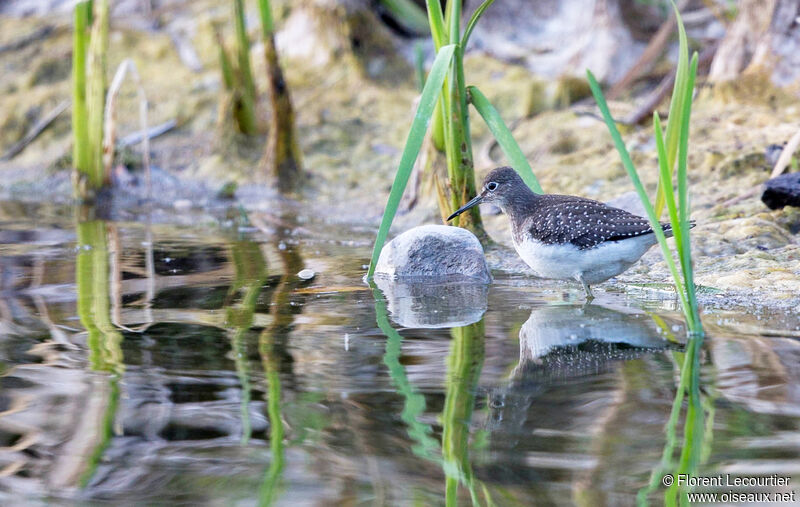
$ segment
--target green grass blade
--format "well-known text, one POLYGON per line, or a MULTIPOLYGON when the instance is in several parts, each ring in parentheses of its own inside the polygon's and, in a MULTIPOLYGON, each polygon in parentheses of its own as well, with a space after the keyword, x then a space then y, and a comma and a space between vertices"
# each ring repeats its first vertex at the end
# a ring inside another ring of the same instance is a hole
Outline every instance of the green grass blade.
POLYGON ((235 41, 235 51, 237 59, 238 71, 241 75, 244 88, 253 105, 256 97, 256 91, 251 69, 250 58, 250 45, 245 22, 244 4, 244 0, 233 0, 233 18, 236 36, 235 41))
POLYGON ((271 13, 271 9, 270 0, 258 0, 259 11, 260 15, 263 35, 266 38, 274 34, 274 23, 273 18, 271 13))
POLYGON ((437 52, 444 46, 447 40, 447 31, 444 20, 443 14, 439 0, 426 0, 428 20, 433 41, 437 52))
POLYGON ((445 26, 447 27, 448 43, 451 44, 458 44, 460 41, 460 21, 462 10, 462 0, 448 0, 446 4, 445 17, 445 26))
POLYGON ((483 94, 474 86, 468 86, 468 92, 471 98, 471 103, 482 117, 513 167, 532 190, 537 193, 544 193, 524 154, 500 116, 498 112, 483 94))
MULTIPOLYGON (((658 113, 654 110, 654 127, 660 173, 660 178, 659 182, 662 186, 664 193, 674 237, 679 258, 682 258, 683 244, 683 237, 674 195, 673 185, 671 183, 671 177, 667 160, 668 160, 661 122, 658 113)), ((684 283, 676 277, 675 281, 677 292, 684 293, 684 283)))
POLYGON ((103 160, 104 111, 105 105, 107 58, 109 39, 108 35, 109 25, 109 0, 101 0, 97 5, 91 32, 87 57, 86 103, 88 120, 87 133, 89 157, 89 188, 98 189, 104 186, 110 179, 110 175, 105 174, 103 160))
MULTIPOLYGON (((601 112, 623 164, 647 213, 648 218, 661 248, 664 259, 668 266, 676 284, 676 290, 680 287, 680 277, 674 260, 668 247, 664 233, 653 206, 640 179, 609 110, 600 86, 591 72, 587 70, 587 75, 592 92, 601 112)), ((691 329, 691 312, 688 306, 688 302, 684 291, 677 290, 687 322, 691 329)))
POLYGON ((367 276, 369 279, 373 276, 377 261, 400 203, 404 191, 423 142, 435 105, 439 98, 446 75, 455 49, 455 45, 443 46, 437 54, 422 93, 418 107, 403 151, 398 169, 393 183, 374 246, 367 276))
POLYGON ((683 108, 681 115, 679 155, 678 160, 678 190, 679 218, 682 225, 688 224, 689 219, 688 186, 687 168, 688 150, 688 139, 692 97, 697 66, 697 53, 695 53, 692 59, 692 66, 684 89, 678 90, 684 97, 682 102, 683 108))
MULTIPOLYGON (((669 184, 672 184, 672 175, 674 171, 678 148, 679 136, 679 131, 683 109, 683 94, 679 92, 685 88, 688 71, 688 42, 684 26, 677 6, 673 3, 674 14, 677 22, 679 37, 679 51, 676 75, 667 121, 666 136, 667 159, 670 176, 669 184)), ((661 216, 665 202, 662 187, 660 184, 657 190, 655 208, 657 216, 661 216)))
POLYGON ((221 36, 217 33, 218 43, 218 55, 221 71, 223 78, 223 82, 226 91, 232 92, 235 86, 233 66, 229 57, 221 36))
POLYGON ((75 5, 74 16, 72 84, 73 88, 72 118, 73 140, 73 166, 80 172, 86 174, 89 169, 89 156, 88 125, 86 95, 86 54, 89 43, 89 19, 91 15, 89 2, 80 2, 75 5))
POLYGON ((477 23, 484 13, 488 8, 495 0, 485 0, 473 13, 465 28, 461 41, 462 50, 465 50, 470 37, 473 30, 477 23))
POLYGON ((688 176, 688 142, 693 90, 698 62, 698 56, 696 52, 692 58, 691 64, 684 92, 682 122, 680 132, 680 145, 678 161, 678 214, 683 247, 681 254, 681 261, 688 297, 696 322, 697 329, 693 328, 691 330, 697 332, 702 330, 702 326, 699 320, 693 276, 693 270, 691 253, 689 213, 688 176))
POLYGON ((413 33, 424 34, 429 31, 428 18, 425 12, 412 0, 381 0, 380 2, 395 19, 400 24, 413 33))

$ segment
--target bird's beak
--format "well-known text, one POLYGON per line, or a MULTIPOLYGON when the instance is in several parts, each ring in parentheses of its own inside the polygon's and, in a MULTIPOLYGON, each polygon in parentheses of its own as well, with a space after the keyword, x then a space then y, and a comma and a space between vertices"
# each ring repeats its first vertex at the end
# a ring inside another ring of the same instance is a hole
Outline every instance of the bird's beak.
POLYGON ((446 219, 449 221, 463 213, 469 209, 481 203, 484 197, 484 194, 480 194, 475 197, 469 201, 462 207, 457 210, 451 215, 446 219))

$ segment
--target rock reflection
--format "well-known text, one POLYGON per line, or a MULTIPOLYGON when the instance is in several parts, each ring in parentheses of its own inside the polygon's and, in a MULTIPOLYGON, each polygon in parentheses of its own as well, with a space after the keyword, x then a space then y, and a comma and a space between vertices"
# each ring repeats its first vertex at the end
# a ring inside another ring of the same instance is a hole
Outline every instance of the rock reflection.
MULTIPOLYGON (((412 451, 418 456, 428 460, 440 462, 445 476, 445 501, 448 506, 458 504, 459 485, 465 486, 473 504, 492 504, 488 492, 474 477, 469 455, 470 427, 475 404, 475 393, 484 360, 485 330, 482 318, 471 324, 452 328, 450 348, 447 363, 446 388, 444 406, 441 416, 442 432, 441 447, 432 435, 434 429, 418 420, 426 411, 425 397, 409 382, 407 373, 400 360, 402 336, 390 325, 385 302, 373 286, 377 324, 387 338, 384 359, 396 388, 405 400, 401 417, 407 426, 408 435, 415 441, 412 451), (441 459, 436 455, 441 448, 441 459)), ((438 328, 438 323, 421 325, 422 319, 418 317, 414 319, 415 327, 438 328)))
POLYGON ((376 277, 375 282, 386 297, 392 320, 398 325, 409 328, 449 328, 469 325, 479 321, 487 309, 488 286, 485 284, 459 281, 454 283, 444 280, 437 283, 400 281, 387 278, 376 277))

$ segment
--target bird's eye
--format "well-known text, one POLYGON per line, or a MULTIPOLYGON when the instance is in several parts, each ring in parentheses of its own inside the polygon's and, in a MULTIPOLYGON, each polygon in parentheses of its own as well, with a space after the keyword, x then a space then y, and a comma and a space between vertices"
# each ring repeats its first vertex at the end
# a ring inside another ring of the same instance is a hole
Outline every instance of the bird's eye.
POLYGON ((497 189, 498 185, 496 182, 489 182, 486 186, 486 187, 489 191, 493 191, 497 189))

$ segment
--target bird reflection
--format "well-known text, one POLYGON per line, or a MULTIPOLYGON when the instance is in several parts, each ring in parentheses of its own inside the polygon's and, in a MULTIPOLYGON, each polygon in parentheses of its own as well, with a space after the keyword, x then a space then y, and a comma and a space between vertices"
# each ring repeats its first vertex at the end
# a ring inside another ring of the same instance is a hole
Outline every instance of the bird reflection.
POLYGON ((666 338, 668 334, 661 319, 653 317, 643 310, 622 306, 591 304, 584 305, 558 304, 534 308, 519 332, 520 360, 510 376, 507 384, 491 393, 489 402, 492 412, 490 424, 493 430, 501 429, 509 435, 522 434, 519 430, 526 423, 531 405, 549 386, 571 384, 588 375, 596 375, 610 370, 620 361, 635 359, 660 350, 680 346, 666 338))

